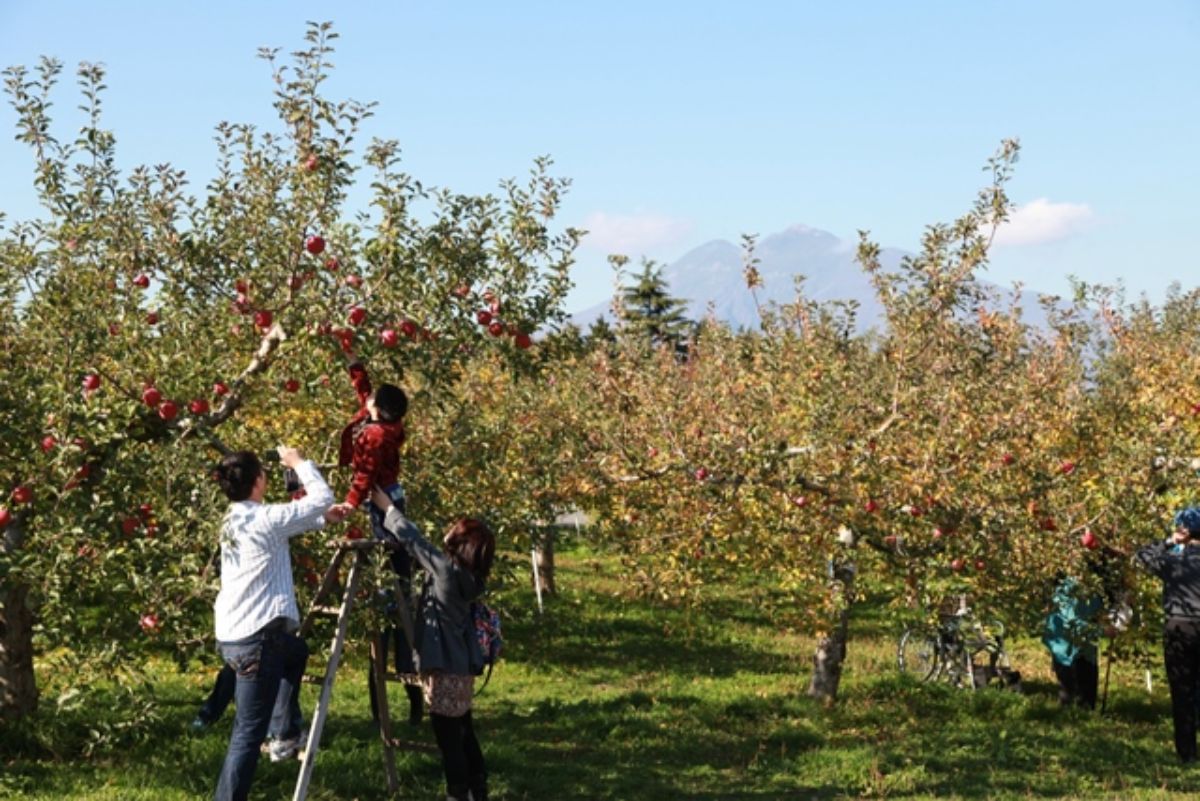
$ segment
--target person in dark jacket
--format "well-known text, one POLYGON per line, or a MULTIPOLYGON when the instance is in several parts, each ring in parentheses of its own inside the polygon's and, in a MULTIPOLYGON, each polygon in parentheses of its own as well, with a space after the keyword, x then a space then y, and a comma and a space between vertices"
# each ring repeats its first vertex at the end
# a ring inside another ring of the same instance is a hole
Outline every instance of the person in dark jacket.
POLYGON ((1137 551, 1136 558, 1148 571, 1163 580, 1164 634, 1164 656, 1172 703, 1175 746, 1179 759, 1186 764, 1197 761, 1197 707, 1200 700, 1200 546, 1200 507, 1190 507, 1177 512, 1174 521, 1176 529, 1168 539, 1147 545, 1137 551))
POLYGON ((427 540, 385 491, 375 488, 370 499, 385 516, 383 526, 404 545, 426 576, 420 593, 414 637, 415 658, 428 710, 442 757, 449 801, 487 801, 487 775, 485 761, 473 728, 471 709, 475 677, 483 671, 484 657, 476 635, 470 603, 482 595, 494 557, 496 539, 485 522, 463 517, 449 526, 440 549, 427 540))

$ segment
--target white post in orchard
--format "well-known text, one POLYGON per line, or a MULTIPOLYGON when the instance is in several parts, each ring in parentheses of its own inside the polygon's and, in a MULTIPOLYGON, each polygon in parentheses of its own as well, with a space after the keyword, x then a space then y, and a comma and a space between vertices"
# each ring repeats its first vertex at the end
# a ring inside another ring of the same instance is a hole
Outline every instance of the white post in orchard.
POLYGON ((531 551, 531 559, 536 597, 539 615, 543 613, 543 602, 541 580, 538 565, 538 551, 536 545, 531 551))

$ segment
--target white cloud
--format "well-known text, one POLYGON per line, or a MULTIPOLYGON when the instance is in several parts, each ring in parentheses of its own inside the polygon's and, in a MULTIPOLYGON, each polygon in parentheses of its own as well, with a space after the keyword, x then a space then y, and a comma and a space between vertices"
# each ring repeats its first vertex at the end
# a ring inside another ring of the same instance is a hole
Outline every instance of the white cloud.
POLYGON ((1055 203, 1043 197, 1016 207, 1006 222, 998 229, 994 244, 1001 246, 1012 246, 1041 244, 1064 239, 1086 228, 1094 216, 1091 207, 1085 204, 1063 202, 1055 203))
POLYGON ((583 222, 581 227, 589 232, 583 241, 583 246, 608 254, 619 254, 635 257, 679 242, 691 229, 691 223, 687 220, 654 214, 619 215, 593 211, 583 222))

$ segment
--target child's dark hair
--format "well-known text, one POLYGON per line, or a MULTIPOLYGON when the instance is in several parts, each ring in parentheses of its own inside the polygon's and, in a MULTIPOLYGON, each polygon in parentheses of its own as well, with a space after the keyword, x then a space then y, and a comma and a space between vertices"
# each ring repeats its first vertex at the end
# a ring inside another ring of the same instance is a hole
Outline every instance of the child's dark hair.
POLYGON ((228 455, 222 459, 215 472, 218 483, 229 500, 234 502, 246 500, 250 497, 256 481, 263 471, 262 463, 257 455, 250 451, 239 451, 228 455))
POLYGON ((495 552, 495 536, 486 522, 472 518, 461 518, 452 523, 446 535, 445 544, 446 551, 459 566, 469 571, 481 582, 486 581, 491 569, 495 552))
POLYGON ((401 388, 389 383, 383 383, 374 391, 373 400, 380 420, 384 422, 394 422, 403 418, 407 412, 408 402, 407 396, 401 388))

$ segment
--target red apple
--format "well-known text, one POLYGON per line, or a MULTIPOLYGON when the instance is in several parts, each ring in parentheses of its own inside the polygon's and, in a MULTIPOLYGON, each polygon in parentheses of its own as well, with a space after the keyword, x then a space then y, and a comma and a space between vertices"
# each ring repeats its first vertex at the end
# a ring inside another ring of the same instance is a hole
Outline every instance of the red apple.
POLYGON ((305 248, 307 252, 313 255, 319 255, 324 251, 326 243, 324 239, 318 235, 311 235, 305 239, 305 248))
POLYGON ((273 320, 273 315, 271 311, 267 310, 259 310, 254 315, 254 322, 257 327, 264 330, 271 327, 273 320))
POLYGON ((1089 550, 1094 550, 1098 545, 1098 539, 1090 529, 1085 529, 1080 538, 1081 545, 1089 550))
POLYGON ((143 403, 150 407, 157 408, 162 400, 162 392, 152 385, 149 385, 144 388, 141 398, 143 403))
POLYGON ((296 379, 289 379, 285 382, 284 387, 285 391, 289 393, 294 393, 298 392, 301 386, 300 382, 296 379))
POLYGON ((224 383, 219 381, 214 383, 212 388, 213 394, 219 397, 227 394, 229 390, 227 385, 224 383))
POLYGON ((514 343, 518 349, 527 349, 532 346, 532 341, 530 335, 524 332, 520 332, 515 335, 514 343))
POLYGON ((1052 532, 1057 531, 1057 525, 1053 518, 1048 517, 1040 520, 1039 526, 1043 531, 1052 532))
POLYGON ((99 376, 94 373, 89 373, 84 376, 82 383, 84 390, 89 391, 94 391, 99 388, 101 381, 99 376))
POLYGON ((956 572, 960 572, 964 569, 966 565, 965 561, 961 558, 956 558, 952 560, 950 565, 952 570, 956 572))
POLYGON ((884 545, 890 548, 894 548, 897 544, 898 540, 895 535, 888 535, 883 538, 884 545))
POLYGON ((109 335, 114 337, 119 335, 121 331, 121 327, 120 323, 114 322, 108 324, 108 331, 109 335))
POLYGON ((362 529, 357 526, 350 526, 345 533, 345 539, 354 540, 362 539, 364 535, 362 529))
POLYGON ((19 485, 12 491, 11 496, 14 503, 19 504, 24 504, 29 503, 32 499, 32 491, 27 485, 19 485))
POLYGON ((238 279, 235 284, 235 290, 240 295, 246 295, 249 290, 249 285, 247 281, 243 279, 238 279))
POLYGON ((453 290, 453 294, 460 299, 466 299, 470 294, 471 290, 469 285, 465 284, 460 284, 453 290))
POLYGON ((695 470, 694 475, 695 479, 702 482, 706 480, 709 476, 709 472, 705 467, 700 467, 695 470))
POLYGON ((139 505, 138 509, 138 513, 142 519, 150 519, 153 515, 153 506, 149 503, 144 503, 139 505))
POLYGON ((151 523, 147 525, 145 531, 145 537, 148 539, 153 539, 156 537, 159 530, 159 525, 151 523))
POLYGON ((1005 453, 1001 458, 1002 463, 1007 466, 1012 464, 1016 461, 1016 457, 1011 453, 1005 453))
POLYGON ((793 504, 798 508, 804 508, 808 503, 807 497, 803 496, 797 496, 791 499, 793 504))
POLYGON ((171 421, 178 415, 178 405, 173 401, 169 400, 165 400, 158 406, 158 413, 161 419, 165 421, 171 421))
POLYGON ((300 274, 293 274, 288 281, 288 287, 295 292, 301 289, 305 281, 305 276, 300 274))
POLYGON ((348 274, 344 279, 346 284, 352 288, 357 289, 361 287, 363 283, 363 279, 357 274, 348 274))
POLYGON ((150 280, 148 276, 144 274, 138 274, 133 280, 132 282, 136 287, 144 289, 148 287, 150 283, 150 280))
POLYGON ((348 315, 348 321, 350 325, 358 327, 366 318, 367 314, 365 309, 357 306, 352 307, 348 315))
POLYGON ((311 173, 317 170, 320 162, 316 154, 310 154, 303 163, 304 170, 311 173))
POLYGON ((482 326, 488 326, 492 321, 492 315, 490 311, 484 310, 478 310, 476 313, 477 322, 482 326))
POLYGON ((383 346, 387 348, 394 348, 398 343, 399 337, 396 331, 392 329, 385 329, 380 332, 380 341, 383 346))
POLYGON ((121 521, 121 529, 123 534, 128 537, 132 535, 138 529, 141 524, 137 517, 127 516, 121 521))
POLYGON ((210 409, 208 401, 202 398, 198 398, 192 400, 189 404, 189 411, 194 415, 203 415, 208 413, 210 409))
POLYGON ((872 499, 868 500, 864 506, 865 511, 872 514, 878 512, 880 507, 876 501, 872 499))
POLYGON ((407 320, 402 321, 400 327, 402 333, 409 338, 414 338, 418 331, 418 327, 414 321, 405 319, 407 320))
POLYGON ((976 559, 974 563, 974 567, 976 571, 981 572, 986 569, 986 562, 982 559, 976 559))
POLYGON ((151 326, 156 325, 159 321, 159 313, 155 311, 150 311, 152 312, 148 312, 145 318, 147 324, 151 326))
POLYGON ((1200 403, 1193 403, 1190 408, 1193 416, 1200 416, 1200 403))
POLYGON ((1076 464, 1072 461, 1067 460, 1061 463, 1059 469, 1063 475, 1070 475, 1076 468, 1076 464))
POLYGON ((339 260, 335 257, 330 256, 325 260, 324 265, 327 270, 331 272, 336 272, 339 270, 340 264, 339 260))
POLYGON ((488 331, 491 336, 496 337, 502 336, 505 332, 505 327, 500 321, 493 321, 488 327, 488 331))
POLYGON ((10 512, 7 507, 0 506, 0 529, 6 528, 10 524, 12 517, 10 512))
POLYGON ((152 612, 141 616, 139 620, 139 624, 141 628, 145 633, 150 634, 156 633, 160 626, 160 621, 158 616, 152 612))
POLYGON ((40 446, 43 453, 47 453, 52 450, 58 443, 57 439, 51 435, 45 435, 41 441, 40 446))

